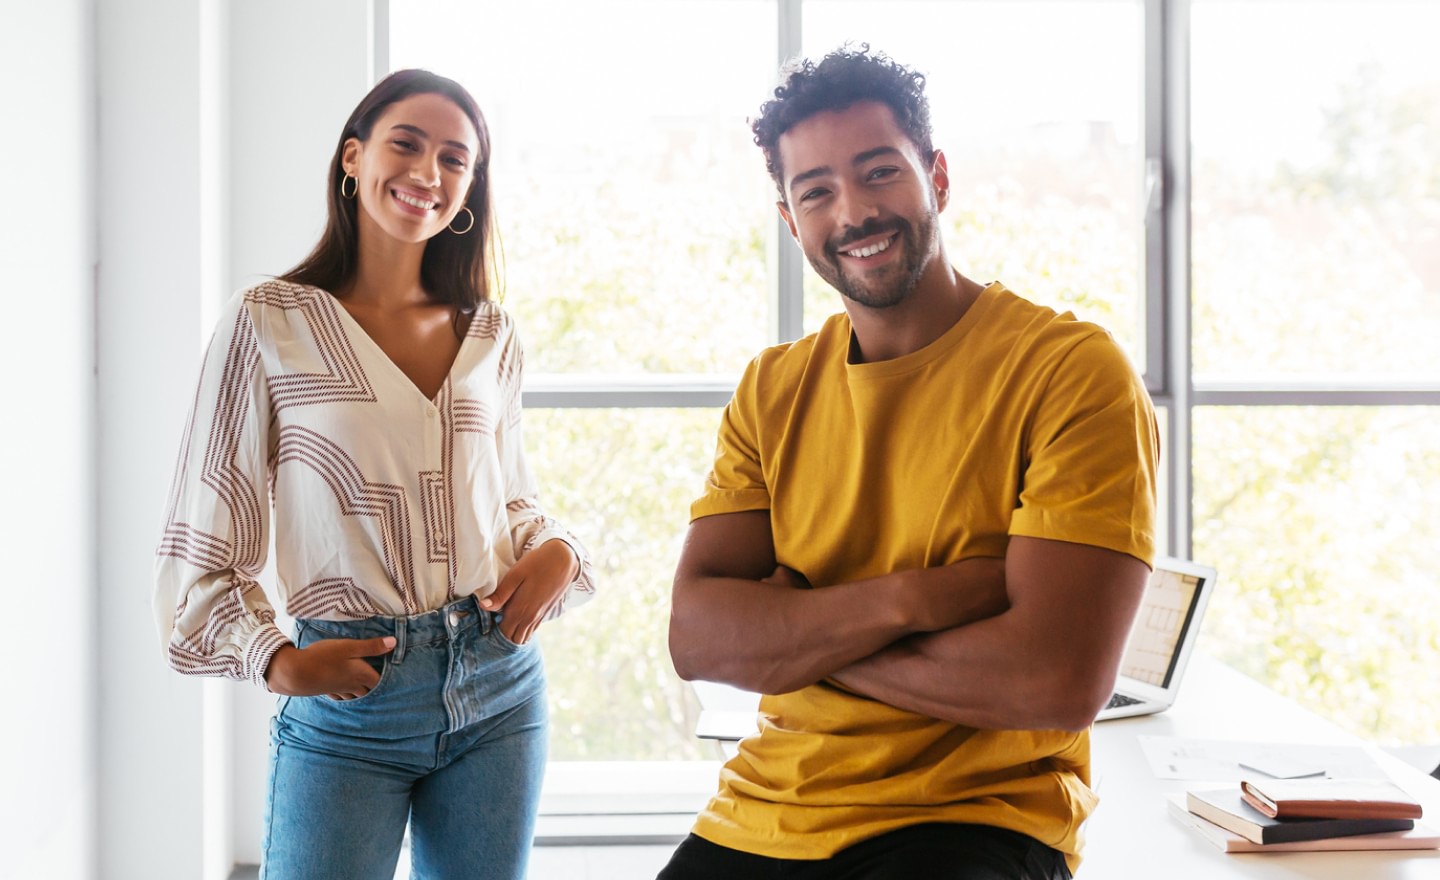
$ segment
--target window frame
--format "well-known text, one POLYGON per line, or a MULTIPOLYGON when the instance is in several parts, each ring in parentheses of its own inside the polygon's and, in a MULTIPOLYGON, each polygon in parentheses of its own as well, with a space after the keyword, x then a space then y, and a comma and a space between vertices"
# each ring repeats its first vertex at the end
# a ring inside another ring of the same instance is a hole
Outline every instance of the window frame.
MULTIPOLYGON (((1161 455, 1168 491, 1163 516, 1170 555, 1189 559, 1192 550, 1193 480, 1191 459, 1192 421, 1195 408, 1209 406, 1440 406, 1440 383, 1338 384, 1263 382, 1194 382, 1191 354, 1191 171, 1189 97, 1192 0, 1137 0, 1143 5, 1143 166, 1135 171, 1143 177, 1147 202, 1143 212, 1142 288, 1144 325, 1143 376, 1155 406, 1163 410, 1168 441, 1161 455)), ((632 377, 531 376, 523 390, 523 406, 539 408, 650 407, 723 407, 730 399, 734 384, 723 377, 672 375, 632 377)), ((788 243, 789 231, 776 212, 777 244, 768 336, 773 344, 800 338, 803 325, 803 254, 788 243)), ((777 23, 776 66, 800 53, 804 0, 774 0, 777 23)), ((390 0, 372 0, 374 70, 389 71, 390 0)))

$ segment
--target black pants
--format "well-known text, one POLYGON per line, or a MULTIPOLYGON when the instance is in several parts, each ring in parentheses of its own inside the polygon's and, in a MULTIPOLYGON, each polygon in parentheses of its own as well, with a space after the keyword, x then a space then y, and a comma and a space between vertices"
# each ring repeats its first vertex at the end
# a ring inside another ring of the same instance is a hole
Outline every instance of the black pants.
POLYGON ((1070 880, 1071 875, 1061 854, 1030 837, 1010 830, 974 824, 932 823, 908 827, 872 838, 844 849, 828 859, 812 860, 775 859, 722 847, 692 834, 683 841, 656 880, 863 880, 1070 880))

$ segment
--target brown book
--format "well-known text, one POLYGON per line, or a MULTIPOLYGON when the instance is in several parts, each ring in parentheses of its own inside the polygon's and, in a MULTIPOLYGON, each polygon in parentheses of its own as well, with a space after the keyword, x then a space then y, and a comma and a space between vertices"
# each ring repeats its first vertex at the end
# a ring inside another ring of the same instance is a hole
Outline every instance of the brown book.
POLYGON ((1185 793, 1173 793, 1166 796, 1170 813, 1207 842, 1225 852, 1243 852, 1276 853, 1304 851, 1357 850, 1440 850, 1440 831, 1418 824, 1411 830, 1266 844, 1259 844, 1190 812, 1186 807, 1185 793))
POLYGON ((1279 819, 1267 816, 1250 806, 1244 799, 1239 789, 1233 786, 1223 790, 1187 791, 1186 806, 1190 812, 1258 844, 1269 844, 1409 830, 1415 826, 1412 819, 1373 818, 1279 819))
POLYGON ((1277 779, 1260 781, 1241 781, 1241 793, 1246 802, 1267 816, 1275 818, 1345 819, 1354 818, 1413 819, 1422 818, 1422 807, 1401 788, 1388 780, 1366 779, 1277 779))

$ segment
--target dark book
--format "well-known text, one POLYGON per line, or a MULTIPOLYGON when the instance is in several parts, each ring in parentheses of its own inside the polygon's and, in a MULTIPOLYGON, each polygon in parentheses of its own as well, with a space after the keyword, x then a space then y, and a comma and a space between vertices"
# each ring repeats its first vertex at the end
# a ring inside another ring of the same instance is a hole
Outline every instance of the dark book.
POLYGON ((1300 841, 1409 830, 1414 827, 1414 819, 1374 818, 1279 819, 1265 815, 1246 802, 1238 787, 1217 790, 1187 792, 1186 805, 1190 812, 1255 843, 1264 844, 1300 841))

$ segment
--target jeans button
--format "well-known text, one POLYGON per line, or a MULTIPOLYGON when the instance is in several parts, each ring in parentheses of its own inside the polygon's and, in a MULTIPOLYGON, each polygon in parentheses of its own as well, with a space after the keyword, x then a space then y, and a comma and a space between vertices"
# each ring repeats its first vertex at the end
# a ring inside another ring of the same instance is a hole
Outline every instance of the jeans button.
POLYGON ((458 627, 462 616, 457 612, 453 611, 449 613, 448 618, 449 623, 452 628, 458 627))

